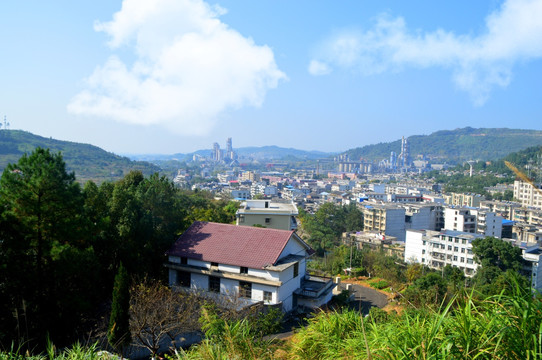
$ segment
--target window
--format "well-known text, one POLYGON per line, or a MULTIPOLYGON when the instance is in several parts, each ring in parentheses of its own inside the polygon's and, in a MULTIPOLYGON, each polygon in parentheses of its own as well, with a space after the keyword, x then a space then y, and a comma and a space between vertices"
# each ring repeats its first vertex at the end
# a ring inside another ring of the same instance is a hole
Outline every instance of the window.
POLYGON ((452 246, 450 245, 448 245, 448 250, 451 251, 452 250, 452 246))
POLYGON ((443 244, 441 244, 441 249, 445 249, 445 245, 443 244))
POLYGON ((467 264, 473 264, 473 259, 468 258, 467 260, 467 264))
POLYGON ((264 291, 263 294, 263 298, 264 302, 272 302, 272 293, 268 291, 264 291))
POLYGON ((462 244, 466 244, 466 239, 462 239, 462 244))
POLYGON ((455 243, 458 243, 459 241, 459 239, 457 238, 455 238, 455 243))
POLYGON ((239 295, 240 297, 251 298, 252 296, 252 284, 248 282, 239 281, 239 295))
POLYGON ((243 274, 248 274, 248 267, 240 267, 240 273, 243 274))
POLYGON ((426 245, 426 241, 424 239, 423 241, 423 245, 426 245))
POLYGON ((182 271, 177 271, 177 285, 184 287, 190 287, 191 281, 191 276, 190 272, 182 271))
POLYGON ((453 261, 457 261, 457 256, 453 256, 453 261))
POLYGON ((265 222, 266 224, 270 224, 271 222, 271 218, 265 218, 265 222))
POLYGON ((462 262, 465 262, 465 258, 463 257, 462 256, 460 261, 462 262))
POLYGON ((425 263, 425 258, 422 258, 422 263, 425 263))
POLYGON ((426 250, 424 249, 422 249, 422 254, 425 254, 426 250))
POLYGON ((461 253, 465 253, 465 248, 461 248, 461 253))
POLYGON ((220 278, 212 276, 210 276, 209 279, 209 291, 219 293, 220 291, 220 278))
POLYGON ((296 262, 293 267, 293 278, 296 278, 299 274, 299 263, 296 262))
POLYGON ((454 252, 458 252, 459 250, 459 248, 458 247, 454 247, 454 252))
POLYGON ((239 215, 239 223, 244 223, 245 221, 245 216, 243 215, 239 215))
POLYGON ((180 260, 182 262, 179 262, 183 265, 187 265, 187 258, 185 257, 181 257, 180 260))

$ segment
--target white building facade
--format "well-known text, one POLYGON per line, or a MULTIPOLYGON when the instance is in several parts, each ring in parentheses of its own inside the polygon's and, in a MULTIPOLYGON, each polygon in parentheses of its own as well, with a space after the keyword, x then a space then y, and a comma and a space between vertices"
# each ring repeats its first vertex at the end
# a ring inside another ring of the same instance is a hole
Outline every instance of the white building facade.
POLYGON ((280 306, 285 313, 301 306, 315 308, 327 303, 331 298, 334 285, 330 280, 308 276, 306 272, 306 258, 314 251, 292 231, 238 226, 223 224, 196 222, 185 232, 167 253, 168 261, 165 265, 169 270, 169 284, 174 288, 198 290, 238 300, 248 305, 261 302, 265 305, 280 306))

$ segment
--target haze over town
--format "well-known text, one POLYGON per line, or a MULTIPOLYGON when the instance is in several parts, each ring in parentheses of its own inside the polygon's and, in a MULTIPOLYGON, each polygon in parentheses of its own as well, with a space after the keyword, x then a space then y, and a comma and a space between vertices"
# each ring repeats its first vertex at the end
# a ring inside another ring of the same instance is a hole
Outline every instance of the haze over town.
POLYGON ((87 1, 58 1, 51 3, 32 0, 0 3, 2 57, 0 99, 0 115, 7 117, 12 129, 22 129, 47 137, 93 144, 117 153, 178 153, 207 148, 218 139, 234 136, 237 146, 274 145, 311 150, 336 151, 433 131, 463 127, 504 127, 540 129, 542 61, 542 1, 522 0, 433 3, 388 1, 370 2, 259 1, 250 3, 234 0, 212 2, 163 0, 87 1))

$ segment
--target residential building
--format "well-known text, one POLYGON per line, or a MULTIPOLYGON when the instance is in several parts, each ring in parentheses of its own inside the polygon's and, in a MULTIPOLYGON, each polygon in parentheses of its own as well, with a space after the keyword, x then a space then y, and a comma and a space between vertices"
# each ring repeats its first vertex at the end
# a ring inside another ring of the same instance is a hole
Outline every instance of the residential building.
POLYGON ((486 209, 497 214, 497 215, 501 216, 505 219, 509 220, 513 220, 513 212, 515 208, 519 208, 521 206, 518 202, 504 201, 494 201, 484 200, 486 201, 481 201, 480 206, 481 209, 486 209))
POLYGON ((512 218, 513 221, 522 222, 527 224, 532 225, 542 226, 542 209, 533 208, 521 207, 519 208, 514 208, 512 218))
POLYGON ((384 252, 387 256, 395 256, 399 258, 404 258, 404 243, 398 242, 396 238, 392 236, 387 236, 375 231, 362 231, 360 232, 346 232, 342 234, 342 243, 348 246, 353 246, 358 249, 367 248, 384 252))
POLYGON ((331 280, 307 275, 306 270, 306 260, 314 251, 293 231, 270 229, 203 222, 195 222, 189 229, 185 231, 167 252, 168 261, 165 265, 169 272, 169 283, 173 288, 200 290, 214 296, 225 296, 239 300, 245 306, 260 302, 266 305, 280 306, 286 312, 293 310, 300 306, 314 308, 322 306, 331 299, 334 285, 331 280))
POLYGON ((534 207, 538 209, 542 209, 542 192, 540 184, 536 184, 536 188, 532 185, 526 182, 519 180, 514 180, 514 198, 520 202, 522 206, 527 207, 534 207))
POLYGON ((247 200, 241 204, 240 208, 236 214, 236 225, 247 226, 252 226, 256 225, 274 229, 291 230, 295 230, 297 226, 296 216, 298 215, 298 210, 296 206, 293 202, 284 203, 268 200, 247 200))
POLYGON ((476 232, 486 236, 490 236, 498 238, 502 237, 503 222, 504 218, 492 212, 484 210, 476 209, 470 212, 476 216, 476 232))
POLYGON ((453 206, 479 207, 481 202, 486 198, 481 195, 477 194, 461 193, 452 193, 444 195, 446 204, 453 206))
POLYGON ((476 216, 470 213, 472 209, 464 208, 445 208, 444 213, 444 228, 449 230, 472 233, 476 233, 476 216))
POLYGON ((405 241, 405 209, 397 206, 385 204, 373 204, 371 205, 366 205, 361 208, 364 218, 364 231, 375 231, 390 236, 396 237, 398 241, 405 241))
POLYGON ((405 208, 405 229, 418 229, 441 230, 444 226, 444 216, 442 204, 432 203, 416 203, 414 204, 405 204, 401 205, 405 208))
MULTIPOLYGON (((410 263, 420 263, 434 269, 441 270, 444 266, 449 265, 462 269, 466 276, 470 277, 474 275, 479 265, 475 262, 472 247, 472 242, 476 239, 485 237, 483 235, 449 230, 444 230, 440 232, 425 230, 407 230, 405 245, 405 250, 404 261, 410 263)), ((522 257, 524 261, 524 267, 523 272, 530 276, 531 286, 538 291, 542 290, 542 250, 539 244, 535 243, 527 244, 519 242, 507 240, 501 241, 508 241, 514 246, 518 246, 522 251, 522 257)))
POLYGON ((483 235, 478 234, 449 230, 436 231, 426 230, 406 230, 405 253, 405 261, 410 263, 415 262, 423 264, 434 269, 442 269, 444 266, 449 265, 462 269, 466 276, 473 276, 478 266, 474 261, 474 256, 472 250, 472 240, 483 237, 483 235))
POLYGON ((240 188, 238 189, 231 189, 231 198, 237 200, 246 200, 251 198, 251 193, 250 189, 246 188, 240 188))

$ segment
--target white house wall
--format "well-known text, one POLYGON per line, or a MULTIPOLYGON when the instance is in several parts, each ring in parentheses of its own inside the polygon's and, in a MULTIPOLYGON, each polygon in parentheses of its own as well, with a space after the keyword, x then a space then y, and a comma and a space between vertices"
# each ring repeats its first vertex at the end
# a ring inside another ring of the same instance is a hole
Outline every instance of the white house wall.
POLYGON ((273 271, 264 270, 260 269, 256 269, 248 268, 248 275, 266 279, 278 281, 280 278, 280 273, 273 271))
POLYGON ((208 290, 209 277, 208 276, 203 274, 191 273, 191 288, 196 289, 204 290, 208 290))
POLYGON ((221 278, 220 281, 220 293, 232 296, 236 296, 238 294, 238 290, 239 282, 236 280, 221 278))
POLYGON ((256 284, 254 283, 252 287, 252 299, 255 300, 259 301, 263 301, 263 295, 264 291, 266 291, 271 292, 272 296, 272 300, 271 300, 270 304, 275 304, 279 301, 277 301, 278 297, 278 289, 277 287, 269 286, 261 284, 256 284))
POLYGON ((282 282, 282 285, 279 289, 278 297, 278 301, 283 303, 283 309, 286 311, 290 311, 292 307, 292 296, 293 292, 299 288, 301 284, 301 280, 304 275, 305 274, 300 271, 297 277, 293 279, 293 267, 295 266, 290 266, 289 268, 282 272, 280 278, 282 282))
POLYGON ((294 236, 292 236, 286 245, 279 257, 279 260, 287 256, 292 254, 296 255, 300 255, 304 256, 306 251, 306 247, 297 240, 296 240, 294 236))
POLYGON ((415 262, 422 263, 422 251, 425 247, 423 245, 423 233, 419 231, 415 231, 407 230, 406 232, 405 249, 405 253, 404 258, 405 262, 410 263, 415 262))
POLYGON ((229 265, 223 264, 219 264, 219 268, 218 266, 219 271, 231 273, 240 273, 240 267, 238 266, 229 265))

